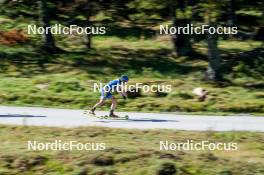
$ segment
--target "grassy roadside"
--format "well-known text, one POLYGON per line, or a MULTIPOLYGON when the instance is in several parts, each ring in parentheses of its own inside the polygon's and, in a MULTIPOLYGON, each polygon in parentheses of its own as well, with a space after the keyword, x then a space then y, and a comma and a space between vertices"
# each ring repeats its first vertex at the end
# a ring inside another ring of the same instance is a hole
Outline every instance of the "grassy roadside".
MULTIPOLYGON (((132 30, 127 37, 107 36, 93 36, 93 49, 89 51, 85 50, 83 36, 66 36, 56 35, 55 39, 59 47, 67 52, 56 54, 43 53, 39 48, 40 42, 40 35, 23 36, 28 40, 21 43, 10 44, 0 43, 0 105, 37 106, 84 109, 91 106, 99 99, 99 93, 94 93, 92 87, 94 82, 106 83, 122 74, 128 74, 131 80, 130 84, 138 83, 149 84, 169 84, 173 87, 171 93, 143 93, 126 101, 119 100, 118 111, 148 111, 177 112, 207 114, 219 114, 248 113, 260 116, 264 114, 264 96, 263 89, 264 85, 263 72, 263 46, 261 42, 248 40, 242 41, 220 40, 219 47, 224 66, 223 73, 229 83, 218 85, 202 81, 208 63, 207 58, 207 47, 205 42, 199 42, 193 46, 196 53, 193 57, 177 57, 172 52, 172 44, 169 37, 138 38, 133 35, 132 30), (192 91, 195 87, 205 87, 211 94, 205 102, 198 102, 192 91)), ((9 22, 3 23, 0 27, 1 32, 15 29, 26 29, 27 24, 33 22, 24 20, 12 20, 7 18, 9 22)), ((106 105, 103 109, 109 109, 106 105)))
POLYGON ((6 174, 10 175, 15 174, 47 174, 51 175, 62 174, 69 174, 82 175, 86 174, 103 175, 121 174, 134 175, 145 175, 162 174, 165 170, 173 172, 175 169, 178 175, 246 175, 252 174, 259 175, 264 173, 264 152, 263 147, 264 133, 242 132, 191 132, 164 130, 133 130, 115 129, 96 127, 67 129, 39 127, 6 126, 1 124, 0 129, 0 137, 1 141, 0 150, 0 174, 6 174), (167 140, 173 142, 186 142, 186 140, 193 140, 196 142, 207 140, 213 142, 234 142, 238 143, 238 151, 159 151, 159 141, 163 141, 167 140), (76 141, 84 143, 91 142, 104 142, 107 150, 101 151, 31 151, 27 150, 27 140, 35 140, 39 142, 54 142, 54 140, 71 141, 76 141))
MULTIPOLYGON (((100 82, 106 83, 110 80, 115 78, 121 74, 128 74, 131 80, 130 84, 138 83, 149 84, 168 84, 172 85, 172 91, 169 93, 157 94, 159 93, 142 93, 136 98, 128 99, 128 101, 119 100, 118 110, 123 111, 149 111, 188 112, 205 114, 220 113, 228 114, 233 113, 247 113, 263 115, 264 109, 263 78, 258 70, 244 65, 244 63, 237 63, 232 68, 232 73, 226 74, 227 79, 233 80, 229 84, 220 86, 202 81, 203 73, 206 69, 207 63, 206 59, 194 58, 174 57, 169 50, 169 46, 163 46, 170 41, 157 41, 153 47, 162 48, 157 50, 147 49, 152 41, 115 41, 115 44, 125 45, 127 48, 114 49, 111 45, 106 48, 100 48, 101 45, 106 47, 111 38, 104 40, 98 39, 95 43, 97 50, 92 52, 80 52, 51 55, 39 55, 30 45, 28 48, 19 46, 12 47, 0 46, 3 59, 0 64, 0 104, 5 105, 30 106, 39 106, 69 108, 84 108, 92 106, 98 99, 99 94, 93 92, 93 82, 100 82), (192 91, 196 87, 203 87, 210 91, 210 97, 204 102, 198 102, 192 91), (136 47, 139 43, 147 46, 143 50, 136 47)), ((231 43, 221 42, 220 45, 224 52, 231 52, 235 48, 241 52, 247 52, 259 46, 259 42, 252 42, 242 43, 238 41, 234 41, 231 43), (230 45, 232 45, 231 50, 228 50, 230 45)), ((197 51, 203 52, 204 45, 202 44, 196 46, 197 51)), ((262 66, 260 62, 255 65, 262 66)), ((107 109, 107 106, 102 109, 107 109)))

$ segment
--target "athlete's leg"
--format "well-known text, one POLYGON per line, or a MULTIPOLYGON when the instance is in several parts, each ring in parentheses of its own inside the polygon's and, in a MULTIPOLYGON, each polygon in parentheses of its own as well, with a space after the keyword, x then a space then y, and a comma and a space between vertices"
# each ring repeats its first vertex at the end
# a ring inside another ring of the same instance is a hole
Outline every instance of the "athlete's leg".
POLYGON ((95 115, 94 111, 95 111, 97 107, 99 107, 103 105, 107 97, 107 93, 105 93, 104 89, 101 89, 101 94, 99 102, 94 105, 90 111, 90 113, 95 115))
POLYGON ((95 111, 97 107, 99 107, 103 105, 105 101, 105 98, 103 97, 101 97, 98 103, 95 104, 92 108, 90 112, 93 114, 94 114, 94 110, 95 111))
POLYGON ((116 110, 117 102, 116 98, 112 96, 111 101, 112 101, 111 108, 109 116, 112 116, 117 117, 114 113, 115 108, 116 110))

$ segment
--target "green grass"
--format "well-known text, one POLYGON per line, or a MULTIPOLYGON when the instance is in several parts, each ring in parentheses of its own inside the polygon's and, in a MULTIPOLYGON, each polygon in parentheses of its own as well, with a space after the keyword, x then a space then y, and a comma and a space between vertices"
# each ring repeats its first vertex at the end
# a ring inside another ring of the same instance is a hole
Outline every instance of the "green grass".
MULTIPOLYGON (((207 113, 264 113, 263 93, 261 88, 247 87, 247 84, 263 84, 262 78, 256 77, 244 77, 240 76, 232 79, 233 83, 223 88, 215 85, 206 83, 202 81, 203 72, 206 68, 207 62, 201 59, 175 58, 166 50, 155 51, 141 50, 137 48, 129 49, 130 45, 125 49, 105 49, 101 48, 91 53, 71 53, 48 56, 49 61, 45 61, 42 65, 42 58, 32 50, 20 46, 12 47, 1 46, 4 57, 10 57, 10 59, 6 59, 0 64, 3 68, 0 72, 0 103, 6 105, 41 106, 75 108, 84 108, 92 106, 99 99, 99 94, 92 91, 93 83, 101 81, 105 83, 123 73, 129 75, 131 80, 130 84, 138 82, 144 83, 153 82, 153 83, 163 81, 163 83, 172 85, 172 92, 162 97, 158 97, 155 93, 146 93, 135 99, 128 99, 127 101, 119 100, 118 110, 128 111, 171 111, 207 113), (209 90, 211 94, 205 102, 198 102, 195 97, 191 92, 196 87, 204 87, 209 90), (92 65, 98 63, 98 67, 92 65), (47 88, 40 88, 45 85, 47 88)), ((102 109, 107 109, 107 106, 102 109)))
MULTIPOLYGON (((118 110, 123 111, 163 111, 217 114, 244 113, 263 115, 264 111, 263 88, 263 56, 256 54, 252 54, 256 49, 261 47, 262 42, 252 41, 240 41, 220 40, 219 46, 225 67, 223 71, 225 78, 231 82, 226 85, 222 86, 202 81, 208 63, 206 55, 207 51, 205 42, 201 42, 194 45, 197 55, 190 58, 184 57, 176 57, 172 52, 172 45, 169 37, 145 38, 134 38, 131 32, 127 38, 120 38, 113 36, 93 37, 93 50, 87 51, 84 47, 83 38, 79 36, 56 36, 57 45, 69 52, 54 55, 42 52, 38 48, 40 36, 30 36, 30 42, 10 46, 0 45, 0 105, 38 106, 72 108, 90 108, 98 99, 100 94, 92 92, 91 87, 95 81, 105 83, 123 74, 128 74, 131 80, 130 84, 138 82, 147 84, 151 82, 156 84, 161 82, 172 85, 172 92, 165 94, 145 93, 136 98, 125 101, 119 99, 118 110), (210 91, 210 97, 204 102, 198 102, 192 91, 195 87, 203 87, 210 91)), ((18 21, 20 28, 26 27, 25 21, 18 21)), ((4 22, 1 30, 8 28, 4 22)), ((109 104, 101 109, 109 109, 109 104)), ((11 27, 15 29, 15 23, 11 27)))
POLYGON ((194 175, 218 175, 226 173, 230 174, 245 175, 252 174, 259 175, 264 173, 264 162, 262 142, 264 138, 264 133, 242 132, 189 132, 165 130, 135 130, 113 129, 96 127, 69 129, 39 127, 5 126, 2 125, 0 131, 1 144, 0 149, 0 170, 1 174, 81 174, 104 174, 151 175, 156 174, 167 163, 174 165, 179 175, 183 175, 187 174, 194 175), (238 145, 238 151, 163 151, 159 150, 159 141, 165 141, 164 139, 175 143, 190 140, 197 142, 208 140, 212 142, 236 142, 238 145), (92 142, 97 143, 105 142, 107 148, 103 151, 33 151, 27 150, 27 140, 42 142, 54 142, 54 140, 73 141, 84 143, 92 142))

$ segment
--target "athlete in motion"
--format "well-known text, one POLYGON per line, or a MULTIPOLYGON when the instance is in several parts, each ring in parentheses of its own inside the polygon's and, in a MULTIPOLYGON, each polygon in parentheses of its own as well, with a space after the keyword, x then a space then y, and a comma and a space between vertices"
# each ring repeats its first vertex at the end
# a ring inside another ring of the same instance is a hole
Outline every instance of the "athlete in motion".
POLYGON ((118 116, 114 114, 114 112, 116 108, 117 104, 117 100, 116 99, 113 95, 112 92, 117 92, 125 99, 127 98, 127 94, 126 93, 121 91, 119 88, 123 85, 128 82, 129 78, 127 77, 129 76, 123 75, 119 78, 111 81, 100 90, 101 92, 101 94, 99 102, 95 104, 91 110, 90 109, 89 114, 95 115, 95 112, 96 108, 102 106, 107 99, 110 99, 112 102, 110 111, 109 116, 110 117, 118 117, 118 116))

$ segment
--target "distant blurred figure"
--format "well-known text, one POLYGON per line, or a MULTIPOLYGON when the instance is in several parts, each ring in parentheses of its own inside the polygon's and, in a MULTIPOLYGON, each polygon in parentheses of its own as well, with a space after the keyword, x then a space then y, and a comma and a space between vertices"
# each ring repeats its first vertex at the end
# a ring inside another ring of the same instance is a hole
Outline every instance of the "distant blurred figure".
POLYGON ((194 92, 192 93, 198 96, 198 100, 200 101, 204 101, 207 97, 207 96, 209 93, 210 92, 206 90, 201 87, 199 87, 195 88, 192 92, 194 92))

